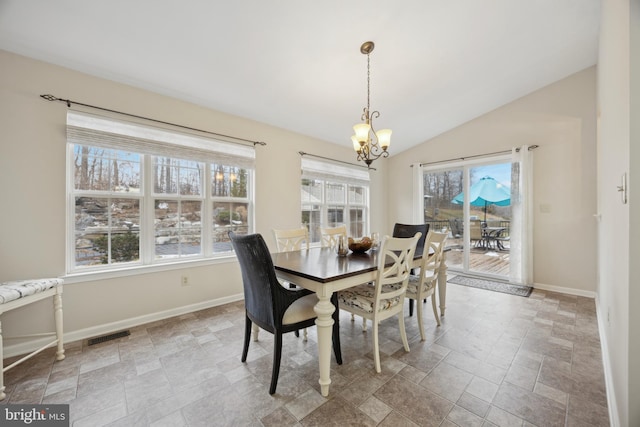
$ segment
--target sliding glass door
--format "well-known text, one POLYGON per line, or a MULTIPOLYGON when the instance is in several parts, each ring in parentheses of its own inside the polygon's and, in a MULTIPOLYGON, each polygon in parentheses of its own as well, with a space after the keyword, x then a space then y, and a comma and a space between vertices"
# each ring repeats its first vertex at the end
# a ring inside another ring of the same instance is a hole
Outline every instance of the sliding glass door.
POLYGON ((460 162, 443 166, 423 168, 423 205, 424 219, 433 229, 441 230, 446 228, 449 232, 447 246, 451 248, 447 255, 447 263, 449 270, 500 279, 508 279, 510 274, 511 194, 511 161, 507 155, 479 161, 460 162))
POLYGON ((424 170, 423 178, 424 221, 430 225, 430 229, 439 231, 448 230, 449 236, 447 246, 453 248, 447 255, 447 267, 453 270, 464 268, 463 245, 463 232, 464 224, 463 205, 452 203, 454 197, 463 191, 464 185, 464 168, 452 168, 437 170, 424 170))

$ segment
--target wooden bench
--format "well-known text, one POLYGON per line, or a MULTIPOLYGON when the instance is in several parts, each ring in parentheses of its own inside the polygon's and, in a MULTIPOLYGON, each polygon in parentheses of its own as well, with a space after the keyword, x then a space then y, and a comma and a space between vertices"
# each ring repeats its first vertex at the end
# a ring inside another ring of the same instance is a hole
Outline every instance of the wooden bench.
POLYGON ((57 345, 56 360, 64 360, 63 333, 63 316, 62 305, 63 279, 54 278, 31 280, 15 281, 0 283, 0 315, 11 310, 22 307, 49 297, 53 297, 53 310, 55 322, 55 332, 34 334, 12 337, 17 338, 50 336, 55 335, 55 339, 4 368, 3 340, 1 322, 0 326, 0 363, 2 367, 0 374, 0 401, 6 398, 3 373, 53 345, 57 345))

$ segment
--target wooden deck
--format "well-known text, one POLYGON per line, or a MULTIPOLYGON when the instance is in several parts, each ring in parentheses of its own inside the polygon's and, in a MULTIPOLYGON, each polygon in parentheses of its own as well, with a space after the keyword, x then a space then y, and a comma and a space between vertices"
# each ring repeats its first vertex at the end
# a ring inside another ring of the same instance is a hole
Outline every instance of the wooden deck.
MULTIPOLYGON (((469 263, 469 268, 470 272, 504 276, 509 278, 510 266, 510 257, 509 250, 499 250, 479 248, 471 248, 469 263)), ((463 250, 455 247, 457 243, 455 240, 447 240, 447 246, 454 246, 446 255, 447 265, 449 269, 455 268, 462 269, 463 259, 463 250)))

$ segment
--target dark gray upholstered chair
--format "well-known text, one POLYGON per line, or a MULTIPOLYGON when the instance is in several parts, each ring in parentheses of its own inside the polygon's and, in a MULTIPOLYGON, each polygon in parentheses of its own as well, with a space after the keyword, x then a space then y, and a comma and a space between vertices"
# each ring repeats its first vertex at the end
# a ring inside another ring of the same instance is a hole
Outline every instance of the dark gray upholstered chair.
MULTIPOLYGON (((424 250, 426 236, 427 236, 429 228, 429 224, 407 224, 395 223, 392 236, 397 237, 405 238, 412 237, 418 232, 422 233, 422 234, 417 244, 416 251, 414 252, 422 254, 424 250)), ((412 316, 413 312, 413 300, 409 298, 409 316, 412 316)), ((411 274, 415 273, 412 269, 411 274)))
MULTIPOLYGON (((244 343, 241 361, 246 362, 253 323, 274 335, 274 354, 271 383, 269 393, 274 394, 277 386, 282 350, 282 334, 292 332, 315 325, 316 314, 313 309, 317 301, 316 295, 312 292, 305 289, 288 289, 282 286, 277 279, 271 256, 263 237, 259 234, 239 235, 229 231, 229 236, 238 259, 242 274, 246 315, 244 343)), ((338 310, 334 311, 333 341, 334 353, 338 364, 342 364, 339 334, 338 310)), ((332 299, 337 303, 337 295, 332 299)))
POLYGON ((418 232, 423 233, 418 241, 416 248, 416 253, 422 253, 424 249, 426 236, 428 232, 429 228, 429 224, 407 224, 395 223, 393 231, 392 237, 398 237, 405 238, 412 237, 418 232))

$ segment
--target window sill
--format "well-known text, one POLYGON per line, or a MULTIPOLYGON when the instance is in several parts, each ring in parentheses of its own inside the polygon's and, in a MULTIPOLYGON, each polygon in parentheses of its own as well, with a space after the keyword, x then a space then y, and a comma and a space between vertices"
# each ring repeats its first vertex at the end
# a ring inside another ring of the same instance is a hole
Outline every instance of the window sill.
POLYGON ((75 272, 62 276, 66 284, 81 283, 91 281, 133 276, 160 272, 164 271, 179 270, 189 268, 215 265, 231 262, 235 262, 237 258, 234 253, 230 255, 216 258, 192 260, 160 264, 141 266, 135 266, 105 271, 75 272))

